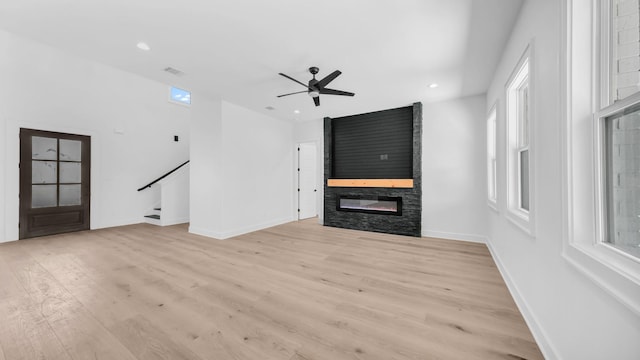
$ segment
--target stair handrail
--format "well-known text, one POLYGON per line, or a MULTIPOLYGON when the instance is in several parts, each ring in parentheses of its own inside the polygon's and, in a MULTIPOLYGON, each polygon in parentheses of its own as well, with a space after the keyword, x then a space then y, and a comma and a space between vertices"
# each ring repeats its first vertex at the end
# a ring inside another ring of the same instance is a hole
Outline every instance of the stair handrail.
POLYGON ((137 190, 137 191, 141 191, 147 188, 149 188, 156 183, 160 181, 174 172, 178 170, 191 161, 189 160, 188 160, 158 178, 154 180, 148 184, 138 189, 137 190))

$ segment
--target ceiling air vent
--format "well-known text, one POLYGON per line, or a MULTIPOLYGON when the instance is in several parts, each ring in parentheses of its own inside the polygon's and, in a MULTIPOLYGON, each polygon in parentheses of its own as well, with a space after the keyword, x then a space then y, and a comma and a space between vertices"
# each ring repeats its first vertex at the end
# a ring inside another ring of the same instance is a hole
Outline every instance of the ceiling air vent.
POLYGON ((185 73, 177 69, 170 67, 166 67, 164 70, 164 71, 174 75, 177 76, 183 76, 184 74, 185 73))

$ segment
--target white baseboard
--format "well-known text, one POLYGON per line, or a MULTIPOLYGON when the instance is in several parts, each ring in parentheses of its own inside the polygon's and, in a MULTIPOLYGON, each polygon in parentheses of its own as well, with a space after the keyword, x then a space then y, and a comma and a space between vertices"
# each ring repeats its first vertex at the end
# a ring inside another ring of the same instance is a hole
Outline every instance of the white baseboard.
POLYGON ((94 225, 94 221, 91 222, 91 226, 90 229, 93 230, 123 226, 131 225, 136 224, 143 223, 144 219, 140 217, 135 217, 137 218, 127 219, 123 219, 115 221, 105 222, 101 223, 97 225, 94 225))
POLYGON ((208 229, 190 226, 189 227, 188 231, 193 234, 207 237, 218 240, 222 240, 222 233, 212 231, 208 229))
POLYGON ((195 234, 209 237, 220 240, 223 240, 248 233, 279 225, 290 222, 296 220, 289 218, 283 218, 270 221, 259 224, 248 226, 236 229, 219 232, 201 228, 189 227, 189 232, 195 234))
POLYGON ((144 222, 150 224, 158 226, 163 226, 161 220, 157 219, 149 218, 145 217, 144 220, 144 222))
POLYGON ((105 223, 102 223, 96 226, 91 225, 91 230, 95 230, 100 229, 131 225, 143 223, 150 223, 156 225, 163 226, 167 226, 185 223, 189 222, 189 217, 169 220, 156 220, 144 217, 140 218, 136 217, 131 219, 124 219, 117 221, 113 221, 105 223))
POLYGON ((226 231, 222 233, 222 239, 225 239, 256 231, 275 226, 294 221, 294 219, 288 218, 281 218, 283 219, 278 219, 266 222, 260 224, 252 225, 232 230, 226 231))
POLYGON ((422 230, 422 237, 429 237, 445 239, 454 240, 473 242, 480 243, 487 243, 487 238, 486 236, 471 234, 463 234, 457 233, 445 232, 426 230, 422 230))
POLYGON ((162 226, 168 226, 180 224, 187 223, 190 221, 189 217, 178 218, 169 220, 165 220, 161 218, 162 226))
POLYGON ((561 359, 558 352, 549 340, 549 336, 540 325, 540 323, 535 315, 532 311, 528 303, 521 294, 517 286, 513 281, 512 278, 495 251, 490 241, 487 241, 487 246, 494 261, 518 308, 530 330, 542 353, 545 359, 551 360, 556 359, 561 359))

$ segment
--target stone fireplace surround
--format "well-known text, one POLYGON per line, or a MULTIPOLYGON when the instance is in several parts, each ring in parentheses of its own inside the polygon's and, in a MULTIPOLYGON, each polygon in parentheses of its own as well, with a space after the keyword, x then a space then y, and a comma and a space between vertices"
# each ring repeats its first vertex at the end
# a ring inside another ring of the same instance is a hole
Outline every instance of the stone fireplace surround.
MULTIPOLYGON (((421 175, 422 103, 413 103, 413 156, 412 160, 413 174, 413 183, 411 187, 369 187, 365 185, 351 186, 347 185, 335 186, 329 186, 332 166, 332 121, 341 119, 324 118, 324 225, 343 228, 387 233, 421 237, 421 212, 422 208, 421 175), (340 196, 369 198, 384 197, 391 198, 398 197, 402 198, 401 205, 401 215, 393 214, 347 211, 337 211, 340 196)), ((361 182, 367 184, 366 180, 361 182)), ((353 181, 352 183, 361 183, 353 181)))

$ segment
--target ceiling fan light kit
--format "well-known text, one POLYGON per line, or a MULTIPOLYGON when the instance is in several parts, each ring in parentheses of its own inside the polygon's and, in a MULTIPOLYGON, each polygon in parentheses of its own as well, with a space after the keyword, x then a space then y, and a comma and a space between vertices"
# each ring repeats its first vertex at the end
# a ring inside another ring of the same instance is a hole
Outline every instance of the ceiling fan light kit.
POLYGON ((352 96, 356 95, 354 93, 345 91, 326 88, 327 85, 341 74, 341 71, 337 70, 318 81, 315 76, 319 71, 319 67, 310 67, 309 70, 313 77, 308 83, 307 85, 283 73, 278 74, 293 81, 307 88, 306 90, 280 95, 276 97, 282 97, 306 92, 309 96, 313 98, 315 106, 320 106, 319 96, 320 94, 331 95, 352 96))

